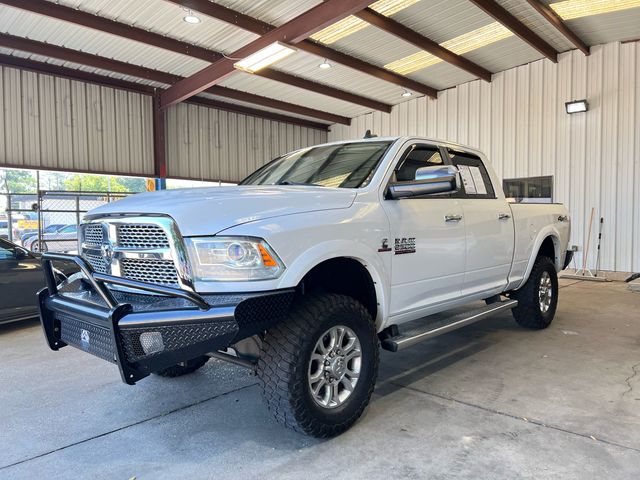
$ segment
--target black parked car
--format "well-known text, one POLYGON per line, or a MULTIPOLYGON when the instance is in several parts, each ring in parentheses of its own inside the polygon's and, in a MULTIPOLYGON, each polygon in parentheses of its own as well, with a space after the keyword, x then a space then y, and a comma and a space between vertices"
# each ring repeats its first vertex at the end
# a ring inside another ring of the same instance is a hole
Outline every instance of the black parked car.
MULTIPOLYGON (((36 292, 45 285, 44 277, 39 255, 6 240, 0 239, 0 324, 37 317, 38 313, 36 292)), ((75 266, 56 273, 61 281, 67 276, 76 272, 75 266)))

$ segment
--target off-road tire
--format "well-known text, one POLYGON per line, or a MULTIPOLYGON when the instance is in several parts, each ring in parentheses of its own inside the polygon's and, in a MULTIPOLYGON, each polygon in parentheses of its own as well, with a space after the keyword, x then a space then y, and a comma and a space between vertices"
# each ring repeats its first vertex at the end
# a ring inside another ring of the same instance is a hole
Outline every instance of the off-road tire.
POLYGON ((531 329, 545 329, 550 325, 555 315, 558 299, 558 281, 557 274, 554 263, 549 257, 543 256, 538 256, 535 262, 528 280, 520 289, 512 293, 511 298, 518 300, 518 306, 512 310, 513 317, 519 325, 531 329), (553 293, 551 303, 547 311, 543 312, 540 306, 539 296, 540 280, 545 271, 550 276, 553 293))
POLYGON ((379 342, 371 315, 358 301, 348 296, 333 294, 307 295, 296 301, 287 319, 274 327, 266 333, 257 367, 257 372, 261 387, 263 400, 278 422, 301 433, 321 438, 333 437, 349 429, 362 414, 370 400, 377 376, 379 357, 379 342), (321 407, 313 399, 307 379, 311 354, 319 338, 330 328, 339 324, 354 330, 361 344, 362 357, 360 374, 351 396, 340 406, 330 409, 321 407))
POLYGON ((206 364, 209 359, 209 356, 201 356, 194 359, 188 361, 183 365, 179 364, 154 372, 154 374, 159 376, 171 378, 177 377, 192 373, 194 372, 206 364))

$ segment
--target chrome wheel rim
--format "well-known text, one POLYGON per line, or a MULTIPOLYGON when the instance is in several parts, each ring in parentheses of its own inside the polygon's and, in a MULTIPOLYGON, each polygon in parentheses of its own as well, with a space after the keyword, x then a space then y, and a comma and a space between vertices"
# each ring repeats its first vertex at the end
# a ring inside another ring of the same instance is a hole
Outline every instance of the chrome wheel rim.
POLYGON ((361 371, 362 359, 361 345, 359 339, 353 330, 345 326, 339 325, 329 329, 320 336, 312 352, 308 368, 308 383, 311 394, 316 404, 324 408, 335 408, 343 404, 349 399, 355 389, 361 371))
POLYGON ((551 277, 547 271, 544 271, 541 276, 539 284, 539 288, 538 292, 539 298, 539 305, 541 313, 546 313, 550 307, 553 295, 553 288, 551 280, 551 277))

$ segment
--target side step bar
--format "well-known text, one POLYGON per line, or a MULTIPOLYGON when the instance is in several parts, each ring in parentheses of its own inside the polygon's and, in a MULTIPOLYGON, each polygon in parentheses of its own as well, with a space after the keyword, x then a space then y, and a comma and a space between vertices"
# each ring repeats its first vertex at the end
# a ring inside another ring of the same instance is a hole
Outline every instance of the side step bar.
POLYGON ((518 300, 507 300, 498 302, 492 303, 484 307, 461 313, 437 322, 428 323, 386 339, 380 343, 383 349, 395 352, 414 345, 420 342, 460 328, 471 324, 503 311, 515 308, 518 304, 518 300))

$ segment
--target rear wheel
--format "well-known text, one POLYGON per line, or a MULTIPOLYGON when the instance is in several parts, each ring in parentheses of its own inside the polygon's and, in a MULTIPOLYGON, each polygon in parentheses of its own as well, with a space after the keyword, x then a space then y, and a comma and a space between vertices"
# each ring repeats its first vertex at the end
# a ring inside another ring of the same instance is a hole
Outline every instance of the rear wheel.
POLYGON ((550 325, 555 315, 558 299, 558 283, 557 274, 554 263, 549 257, 539 256, 536 260, 528 280, 521 289, 513 292, 512 297, 518 300, 518 306, 511 311, 517 323, 524 327, 534 329, 544 329, 550 325))
POLYGON ((158 371, 153 373, 159 376, 172 378, 182 376, 194 372, 206 364, 209 359, 209 356, 201 356, 196 358, 158 371))
POLYGON ((258 373, 262 389, 262 395, 268 408, 279 422, 295 430, 312 436, 324 438, 335 436, 347 430, 361 415, 369 402, 377 376, 379 352, 375 326, 367 310, 355 299, 342 295, 329 294, 304 298, 294 307, 287 320, 279 324, 266 333, 258 366, 258 373))

